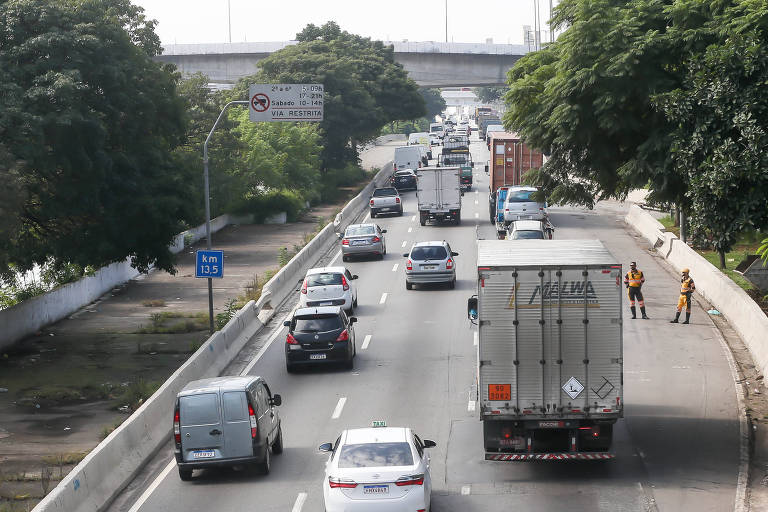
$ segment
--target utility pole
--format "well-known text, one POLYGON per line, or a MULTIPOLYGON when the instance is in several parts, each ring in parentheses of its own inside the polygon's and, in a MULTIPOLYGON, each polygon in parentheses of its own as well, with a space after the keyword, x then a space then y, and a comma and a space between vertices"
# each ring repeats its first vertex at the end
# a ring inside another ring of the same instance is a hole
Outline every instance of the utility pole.
POLYGON ((231 37, 231 0, 227 0, 228 20, 228 42, 230 43, 232 42, 231 37))
POLYGON ((448 40, 448 0, 445 0, 445 41, 447 44, 448 40))

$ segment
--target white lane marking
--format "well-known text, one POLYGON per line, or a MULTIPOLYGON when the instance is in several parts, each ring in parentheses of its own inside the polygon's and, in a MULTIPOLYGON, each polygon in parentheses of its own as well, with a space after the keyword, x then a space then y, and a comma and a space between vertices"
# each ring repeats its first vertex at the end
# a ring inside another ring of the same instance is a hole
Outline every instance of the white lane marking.
POLYGON ((293 309, 281 319, 264 345, 256 355, 240 374, 242 376, 246 376, 260 359, 279 334, 281 333, 284 327, 283 322, 290 320, 298 305, 296 305, 293 309))
POLYGON ((474 333, 474 339, 473 344, 474 346, 478 346, 479 342, 479 334, 476 330, 474 333))
POLYGON ((403 241, 402 244, 401 248, 402 247, 405 248, 407 244, 407 241, 403 241))
POLYGON ((475 205, 477 205, 480 203, 478 202, 480 201, 476 200, 474 202, 475 205))
POLYGON ((407 231, 409 233, 413 232, 412 231, 412 227, 409 227, 407 231))
POLYGON ((479 190, 475 190, 474 192, 476 195, 479 194, 479 190))
POLYGON ((346 397, 341 397, 338 402, 334 410, 332 415, 332 419, 338 419, 340 416, 342 412, 344 406, 347 399, 346 397))
POLYGON ((361 347, 361 350, 366 350, 368 347, 370 343, 372 336, 371 334, 365 336, 363 343, 361 347))
POLYGON ((169 463, 153 482, 149 486, 129 510, 129 512, 137 512, 143 505, 150 496, 153 493, 168 474, 176 465, 175 459, 172 459, 169 463))
POLYGON ((370 218, 370 210, 366 215, 363 220, 365 222, 369 220, 370 218))
POLYGON ((412 216, 411 221, 414 222, 416 221, 416 216, 414 216, 416 215, 412 216))
POLYGON ((471 490, 471 486, 469 485, 463 485, 461 489, 461 495, 470 495, 471 490))
POLYGON ((399 264, 395 263, 392 269, 393 272, 396 272, 398 268, 399 264))
POLYGON ((384 292, 381 297, 380 302, 380 304, 384 304, 385 303, 388 296, 388 293, 384 292))
POLYGON ((307 494, 306 492, 302 492, 300 493, 299 493, 292 509, 292 512, 301 512, 303 506, 307 498, 307 494))
POLYGON ((341 250, 339 250, 335 255, 331 261, 330 261, 328 266, 332 266, 342 253, 341 254, 341 250))
POLYGON ((475 218, 479 218, 479 213, 475 212, 477 213, 474 214, 475 218))
POLYGON ((468 411, 470 412, 474 412, 475 410, 475 401, 473 400, 469 400, 468 403, 468 411))

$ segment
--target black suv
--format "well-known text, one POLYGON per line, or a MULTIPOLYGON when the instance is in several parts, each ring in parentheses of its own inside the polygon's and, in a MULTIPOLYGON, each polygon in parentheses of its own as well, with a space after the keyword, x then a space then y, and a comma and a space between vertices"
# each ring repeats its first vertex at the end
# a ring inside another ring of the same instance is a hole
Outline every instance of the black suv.
POLYGON ((353 324, 358 320, 354 317, 350 317, 338 306, 298 308, 290 321, 283 322, 285 326, 290 328, 285 342, 286 370, 291 374, 299 365, 331 363, 342 362, 347 369, 352 369, 356 353, 355 336, 353 324))

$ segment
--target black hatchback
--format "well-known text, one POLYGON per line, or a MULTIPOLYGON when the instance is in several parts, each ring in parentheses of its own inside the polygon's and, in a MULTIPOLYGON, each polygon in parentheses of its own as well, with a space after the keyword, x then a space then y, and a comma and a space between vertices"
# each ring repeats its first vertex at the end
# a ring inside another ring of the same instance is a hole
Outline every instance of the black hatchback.
POLYGON ((296 310, 291 320, 283 323, 289 330, 285 342, 286 369, 290 374, 299 366, 314 364, 337 363, 343 363, 347 369, 352 369, 356 353, 355 336, 353 324, 358 320, 354 317, 350 317, 338 306, 302 308, 296 310))
POLYGON ((391 178, 391 183, 397 190, 416 189, 417 187, 417 177, 414 171, 410 169, 400 171, 396 171, 391 178))

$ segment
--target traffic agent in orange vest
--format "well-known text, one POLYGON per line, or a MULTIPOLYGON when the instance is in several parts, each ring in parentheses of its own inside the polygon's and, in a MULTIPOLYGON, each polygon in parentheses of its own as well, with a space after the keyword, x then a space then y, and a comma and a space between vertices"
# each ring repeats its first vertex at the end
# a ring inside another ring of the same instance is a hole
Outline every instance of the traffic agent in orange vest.
POLYGON ((691 313, 691 298, 692 294, 695 290, 695 283, 689 275, 689 268, 684 268, 681 272, 681 289, 675 317, 670 323, 678 323, 683 306, 686 306, 686 318, 683 324, 689 324, 691 313))
POLYGON ((624 281, 625 286, 626 286, 632 314, 632 319, 636 319, 636 312, 635 301, 638 300, 643 320, 649 318, 646 314, 644 299, 641 289, 645 281, 643 272, 637 269, 636 262, 630 262, 630 270, 625 274, 624 281))

